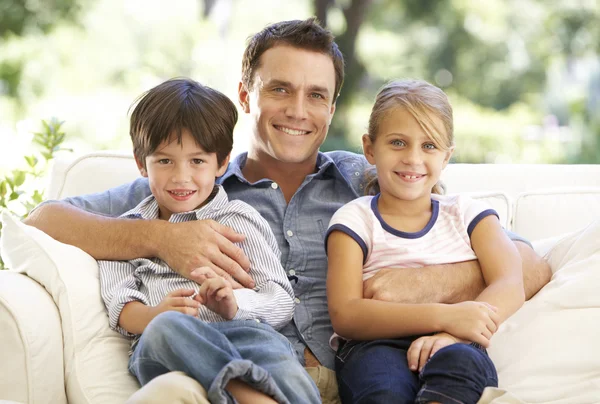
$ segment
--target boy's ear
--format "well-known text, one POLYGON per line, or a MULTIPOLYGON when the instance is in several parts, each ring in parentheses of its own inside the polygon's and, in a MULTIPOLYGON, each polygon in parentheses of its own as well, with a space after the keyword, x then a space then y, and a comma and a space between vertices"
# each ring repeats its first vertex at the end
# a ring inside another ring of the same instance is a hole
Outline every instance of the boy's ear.
POLYGON ((148 174, 146 168, 143 166, 145 165, 141 163, 137 156, 134 156, 138 169, 143 177, 148 177, 148 174))
POLYGON ((244 84, 240 81, 238 85, 238 100, 242 108, 242 109, 245 113, 249 113, 250 112, 249 103, 249 91, 244 84))
POLYGON ((365 134, 362 136, 363 152, 367 160, 371 165, 375 165, 375 161, 373 153, 373 145, 371 140, 368 134, 365 134))
POLYGON ((450 160, 455 149, 455 146, 452 146, 446 153, 445 160, 444 158, 442 169, 443 169, 446 167, 450 160))
POLYGON ((230 158, 230 154, 228 154, 223 161, 221 165, 218 169, 216 173, 216 177, 220 177, 220 176, 224 175, 228 167, 228 165, 230 158))

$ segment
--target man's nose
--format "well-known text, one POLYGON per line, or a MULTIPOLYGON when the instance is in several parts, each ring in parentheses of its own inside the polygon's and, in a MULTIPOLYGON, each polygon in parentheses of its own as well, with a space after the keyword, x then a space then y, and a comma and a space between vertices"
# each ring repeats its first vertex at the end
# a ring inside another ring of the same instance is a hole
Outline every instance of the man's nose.
POLYGON ((307 115, 306 108, 306 103, 307 101, 302 93, 296 93, 288 99, 285 112, 287 117, 298 120, 306 119, 307 115))

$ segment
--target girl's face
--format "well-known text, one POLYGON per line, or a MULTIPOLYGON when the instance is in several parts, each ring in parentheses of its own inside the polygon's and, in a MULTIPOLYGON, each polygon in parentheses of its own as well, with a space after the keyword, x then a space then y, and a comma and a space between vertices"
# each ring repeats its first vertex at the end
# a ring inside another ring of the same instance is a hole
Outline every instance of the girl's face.
MULTIPOLYGON (((406 201, 422 200, 429 205, 432 187, 438 182, 441 172, 448 162, 452 154, 454 147, 449 150, 440 150, 422 128, 414 117, 402 107, 398 107, 387 112, 382 119, 374 143, 367 135, 363 135, 363 147, 364 153, 369 163, 376 165, 379 184, 383 198, 384 196, 406 201)), ((435 116, 431 116, 436 128, 443 128, 441 120, 435 116)))

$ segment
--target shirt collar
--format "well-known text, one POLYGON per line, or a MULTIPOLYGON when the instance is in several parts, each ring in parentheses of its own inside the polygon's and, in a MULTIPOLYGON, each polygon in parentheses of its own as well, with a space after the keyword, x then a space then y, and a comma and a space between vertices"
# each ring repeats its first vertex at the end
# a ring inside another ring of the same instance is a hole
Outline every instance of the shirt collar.
MULTIPOLYGON (((247 151, 239 154, 231 160, 225 174, 218 179, 217 183, 222 184, 230 178, 235 177, 242 182, 248 183, 243 174, 242 170, 246 163, 247 159, 247 151)), ((316 167, 317 169, 316 175, 323 175, 332 165, 335 166, 332 158, 324 153, 318 152, 316 167)))
MULTIPOLYGON (((200 208, 190 212, 185 212, 174 214, 171 217, 170 221, 179 216, 189 216, 193 214, 195 219, 199 220, 207 216, 211 212, 219 209, 225 206, 229 202, 227 195, 222 186, 216 184, 209 198, 213 198, 208 203, 200 208)), ((150 220, 159 218, 159 206, 154 196, 150 195, 134 208, 122 215, 123 218, 140 219, 150 220)))

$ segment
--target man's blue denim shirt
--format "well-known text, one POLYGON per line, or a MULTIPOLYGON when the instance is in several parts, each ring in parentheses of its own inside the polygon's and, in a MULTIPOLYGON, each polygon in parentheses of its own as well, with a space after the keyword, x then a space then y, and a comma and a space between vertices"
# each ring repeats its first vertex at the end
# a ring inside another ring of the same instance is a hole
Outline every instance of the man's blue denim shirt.
MULTIPOLYGON (((280 331, 288 338, 295 348, 300 362, 304 364, 304 350, 307 345, 322 364, 330 369, 334 368, 334 352, 328 344, 333 331, 328 313, 326 291, 327 258, 324 247, 324 235, 332 216, 341 206, 363 194, 365 171, 370 167, 363 155, 342 151, 318 153, 315 173, 307 176, 288 204, 277 184, 266 178, 251 184, 245 179, 241 171, 246 161, 247 153, 240 154, 230 162, 227 172, 217 181, 222 184, 230 199, 240 199, 254 207, 268 221, 281 249, 281 262, 291 281, 296 297, 296 306, 293 320, 280 331)), ((140 178, 133 182, 100 193, 65 199, 68 203, 94 213, 116 217, 133 208, 150 193, 147 178, 140 178)))

